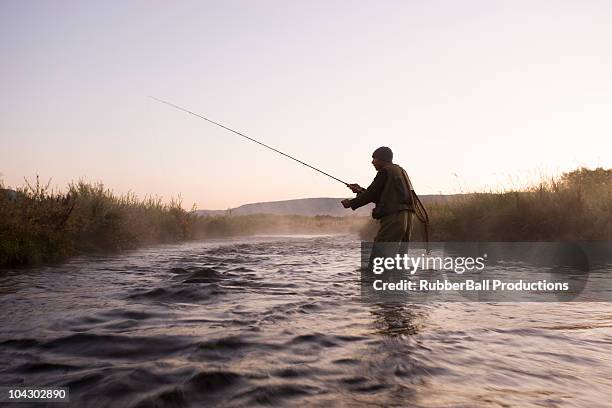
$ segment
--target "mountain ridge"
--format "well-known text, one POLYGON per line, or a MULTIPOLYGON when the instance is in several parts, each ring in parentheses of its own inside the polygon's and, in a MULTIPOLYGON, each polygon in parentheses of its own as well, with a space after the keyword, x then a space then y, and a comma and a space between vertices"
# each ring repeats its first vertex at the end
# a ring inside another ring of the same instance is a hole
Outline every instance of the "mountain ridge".
MULTIPOLYGON (((307 198, 262 202, 250 203, 225 210, 196 210, 196 213, 201 216, 244 215, 257 214, 294 215, 314 216, 319 215, 340 216, 369 216, 374 204, 369 204, 354 211, 350 209, 345 209, 339 202, 345 198, 322 197, 307 198)), ((443 202, 462 195, 461 194, 449 195, 437 194, 439 195, 421 195, 419 196, 424 205, 437 202, 443 202)))

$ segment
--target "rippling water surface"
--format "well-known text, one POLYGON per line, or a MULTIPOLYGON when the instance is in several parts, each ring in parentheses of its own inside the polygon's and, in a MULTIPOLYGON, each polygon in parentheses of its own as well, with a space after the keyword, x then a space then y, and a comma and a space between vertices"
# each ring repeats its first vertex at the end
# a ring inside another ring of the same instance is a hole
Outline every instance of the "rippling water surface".
POLYGON ((0 273, 0 385, 70 387, 70 407, 97 407, 306 405, 456 407, 561 406, 594 407, 612 406, 612 303, 446 303, 393 306, 370 304, 360 301, 359 274, 359 242, 352 236, 264 237, 155 247, 113 256, 79 258, 61 266, 0 273))

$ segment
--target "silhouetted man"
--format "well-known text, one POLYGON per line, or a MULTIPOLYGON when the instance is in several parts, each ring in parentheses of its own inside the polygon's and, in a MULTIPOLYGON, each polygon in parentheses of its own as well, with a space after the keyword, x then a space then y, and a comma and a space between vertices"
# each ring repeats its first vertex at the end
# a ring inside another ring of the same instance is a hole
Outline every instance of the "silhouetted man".
POLYGON ((398 165, 393 163, 393 154, 391 149, 383 146, 375 150, 372 155, 372 163, 378 173, 369 187, 365 189, 356 184, 350 184, 349 188, 358 195, 352 199, 346 199, 341 202, 343 206, 354 210, 369 203, 375 203, 376 207, 372 211, 372 217, 381 223, 373 242, 388 242, 403 243, 402 247, 406 247, 411 235, 413 214, 415 210, 415 206, 412 186, 405 170, 398 165))

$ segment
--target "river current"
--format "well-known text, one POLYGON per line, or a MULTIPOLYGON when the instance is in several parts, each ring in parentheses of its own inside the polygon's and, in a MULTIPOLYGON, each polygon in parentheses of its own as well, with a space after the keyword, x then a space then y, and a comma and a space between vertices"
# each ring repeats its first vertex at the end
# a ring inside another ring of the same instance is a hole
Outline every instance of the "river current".
POLYGON ((115 255, 78 257, 63 265, 0 272, 0 386, 46 386, 69 387, 70 403, 47 406, 98 407, 317 406, 488 407, 612 407, 612 303, 478 303, 474 302, 381 304, 361 301, 359 281, 359 242, 355 236, 268 236, 157 246, 115 255))

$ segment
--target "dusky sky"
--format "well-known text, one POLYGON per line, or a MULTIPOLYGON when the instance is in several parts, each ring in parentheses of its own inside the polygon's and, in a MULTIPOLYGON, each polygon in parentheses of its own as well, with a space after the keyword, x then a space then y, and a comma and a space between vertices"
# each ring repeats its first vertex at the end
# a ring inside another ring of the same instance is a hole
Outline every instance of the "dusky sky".
POLYGON ((580 166, 612 166, 612 1, 435 1, 180 1, 0 1, 0 90, 0 173, 5 185, 16 186, 38 174, 60 189, 72 180, 100 181, 116 192, 169 197, 181 194, 186 208, 196 203, 199 208, 222 209, 245 203, 307 197, 352 196, 345 186, 237 136, 147 98, 152 95, 169 100, 283 150, 342 179, 366 186, 376 173, 370 163, 373 149, 383 144, 393 148, 397 163, 406 168, 419 194, 450 193, 515 187, 580 166))

